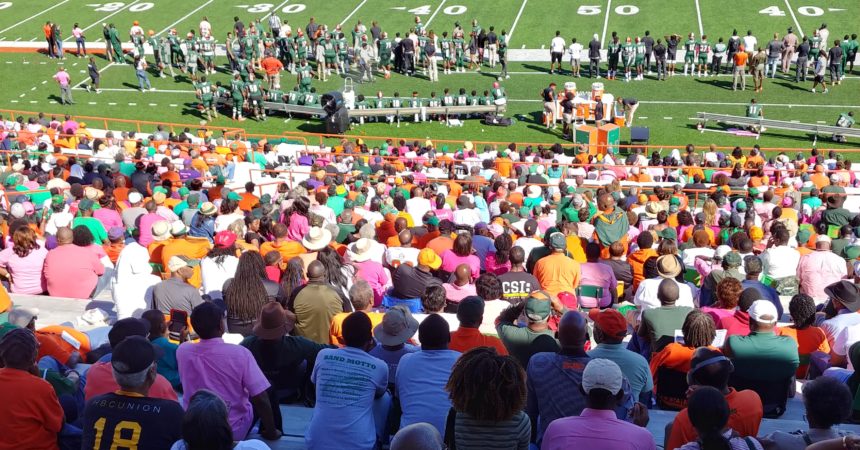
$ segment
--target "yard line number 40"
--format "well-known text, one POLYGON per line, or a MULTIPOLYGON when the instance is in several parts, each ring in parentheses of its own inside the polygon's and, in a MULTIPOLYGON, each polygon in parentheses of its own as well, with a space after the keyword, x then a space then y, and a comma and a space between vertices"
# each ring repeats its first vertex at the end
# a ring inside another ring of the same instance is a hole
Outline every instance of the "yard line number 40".
MULTIPOLYGON (((823 15, 825 11, 822 8, 814 6, 801 6, 797 8, 798 13, 805 16, 815 17, 823 15)), ((759 13, 771 16, 785 16, 786 12, 781 9, 777 6, 770 6, 759 11, 759 13)))

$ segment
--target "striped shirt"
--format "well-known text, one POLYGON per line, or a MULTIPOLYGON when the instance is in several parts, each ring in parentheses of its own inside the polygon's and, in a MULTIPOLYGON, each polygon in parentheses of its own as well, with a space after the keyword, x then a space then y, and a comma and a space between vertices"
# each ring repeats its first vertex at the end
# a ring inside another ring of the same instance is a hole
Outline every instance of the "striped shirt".
POLYGON ((531 436, 531 423, 528 415, 521 411, 508 420, 499 422, 489 422, 473 419, 468 414, 457 412, 455 420, 454 436, 457 450, 528 450, 531 436))

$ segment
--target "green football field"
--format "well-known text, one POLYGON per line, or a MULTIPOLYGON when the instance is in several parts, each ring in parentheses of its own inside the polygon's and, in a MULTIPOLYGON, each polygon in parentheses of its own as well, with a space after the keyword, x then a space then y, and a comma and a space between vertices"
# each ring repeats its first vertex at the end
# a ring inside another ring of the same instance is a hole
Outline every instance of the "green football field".
MULTIPOLYGON (((831 41, 845 34, 860 33, 860 4, 855 0, 723 0, 338 0, 334 1, 292 0, 260 3, 256 0, 131 0, 102 3, 97 0, 0 0, 0 52, 0 107, 11 110, 35 111, 195 124, 201 120, 189 78, 160 79, 150 76, 156 92, 139 93, 131 65, 112 65, 100 58, 103 94, 84 91, 86 62, 69 55, 61 62, 22 48, 44 42, 41 28, 48 19, 62 26, 65 50, 74 49, 74 39, 70 37, 73 24, 79 23, 90 43, 101 44, 101 23, 115 23, 123 37, 135 19, 143 28, 161 34, 174 27, 183 35, 207 16, 220 43, 237 15, 246 23, 276 12, 295 29, 304 27, 312 16, 320 23, 351 29, 359 20, 368 25, 375 20, 391 35, 408 31, 416 15, 434 32, 450 31, 458 21, 467 29, 474 18, 482 27, 508 31, 511 52, 546 49, 557 29, 568 42, 574 37, 584 44, 595 34, 606 43, 614 30, 621 36, 642 36, 647 29, 655 38, 669 34, 706 33, 711 41, 751 29, 763 46, 776 31, 781 36, 789 26, 807 35, 826 22, 831 41), (60 63, 67 67, 75 84, 75 106, 57 105, 59 92, 51 78, 60 63)), ((631 83, 603 80, 606 91, 618 96, 633 96, 642 102, 634 125, 650 128, 652 145, 679 146, 687 143, 752 146, 755 142, 765 147, 808 147, 812 145, 812 137, 793 132, 769 131, 758 140, 720 132, 698 132, 691 118, 699 111, 742 115, 751 97, 764 105, 765 118, 833 124, 838 114, 852 109, 860 114, 860 66, 841 85, 832 87, 829 94, 811 94, 811 81, 799 85, 788 79, 765 80, 764 93, 732 92, 730 76, 699 78, 676 76, 663 83, 650 78, 631 83)), ((466 121, 464 127, 448 128, 439 123, 365 124, 349 133, 422 138, 533 142, 554 142, 560 140, 560 131, 550 132, 540 125, 540 90, 553 81, 561 85, 571 77, 548 73, 548 62, 510 62, 510 79, 503 82, 509 98, 508 114, 518 120, 509 128, 486 128, 475 120, 466 121)), ((396 74, 390 79, 355 86, 359 93, 409 96, 415 90, 424 98, 445 88, 483 91, 490 88, 498 69, 485 68, 480 72, 440 75, 440 83, 431 83, 422 77, 407 78, 396 74)), ((224 117, 214 120, 214 126, 239 126, 253 133, 279 134, 285 131, 323 132, 323 126, 315 119, 275 117, 261 124, 250 120, 238 124, 224 117)), ((313 82, 320 93, 343 88, 343 79, 334 76, 327 83, 313 82)), ((821 139, 819 147, 860 147, 856 142, 841 146, 821 139)), ((226 83, 230 76, 225 69, 209 78, 226 83)), ((576 79, 580 89, 588 88, 592 80, 576 79)), ((293 80, 286 73, 284 85, 288 87, 293 80)), ((220 57, 218 63, 223 68, 227 58, 220 57)))

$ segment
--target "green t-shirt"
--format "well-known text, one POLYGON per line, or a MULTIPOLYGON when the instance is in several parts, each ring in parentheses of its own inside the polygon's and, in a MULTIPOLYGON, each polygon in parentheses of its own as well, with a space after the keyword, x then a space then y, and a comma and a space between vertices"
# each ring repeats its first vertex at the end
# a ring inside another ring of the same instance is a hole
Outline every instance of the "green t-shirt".
POLYGON ((102 223, 98 219, 91 217, 76 217, 73 221, 72 228, 79 226, 84 226, 90 230, 94 238, 94 244, 99 245, 108 240, 107 233, 102 223))
POLYGON ((794 374, 799 364, 799 358, 797 350, 797 344, 792 338, 785 336, 778 336, 771 332, 752 332, 747 336, 736 335, 728 337, 726 344, 731 350, 734 374, 748 380, 775 381, 785 381, 794 374))
POLYGON ((658 352, 665 346, 674 341, 675 330, 680 330, 687 316, 693 309, 686 306, 662 306, 657 308, 645 310, 642 314, 642 320, 643 324, 646 328, 653 352, 658 352))

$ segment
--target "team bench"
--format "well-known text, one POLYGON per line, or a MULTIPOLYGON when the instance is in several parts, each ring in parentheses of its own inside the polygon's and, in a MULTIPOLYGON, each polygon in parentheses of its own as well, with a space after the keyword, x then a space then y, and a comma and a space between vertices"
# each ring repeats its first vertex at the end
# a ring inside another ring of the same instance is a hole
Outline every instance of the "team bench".
POLYGON ((695 117, 689 120, 699 120, 699 129, 703 132, 708 121, 759 129, 778 129, 811 133, 816 143, 819 135, 838 135, 849 137, 860 138, 860 129, 839 127, 830 125, 813 124, 757 118, 702 112, 697 112, 695 117))

